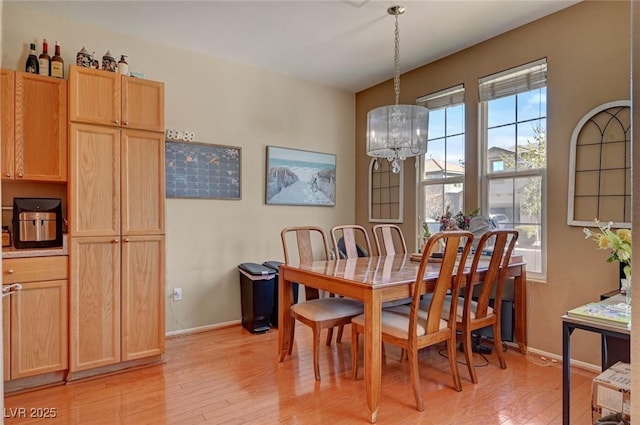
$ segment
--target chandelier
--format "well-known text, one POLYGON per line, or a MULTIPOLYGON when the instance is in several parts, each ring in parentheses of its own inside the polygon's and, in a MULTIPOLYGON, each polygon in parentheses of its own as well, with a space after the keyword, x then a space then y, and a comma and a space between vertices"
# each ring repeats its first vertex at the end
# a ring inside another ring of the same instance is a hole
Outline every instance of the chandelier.
POLYGON ((395 17, 395 38, 394 55, 395 63, 394 82, 395 104, 376 108, 367 113, 367 155, 376 158, 375 168, 377 169, 377 158, 385 158, 390 162, 392 173, 399 173, 401 169, 401 162, 407 158, 426 154, 427 148, 428 108, 416 105, 399 105, 400 87, 399 34, 398 16, 407 10, 404 6, 396 5, 387 9, 387 13, 395 17))

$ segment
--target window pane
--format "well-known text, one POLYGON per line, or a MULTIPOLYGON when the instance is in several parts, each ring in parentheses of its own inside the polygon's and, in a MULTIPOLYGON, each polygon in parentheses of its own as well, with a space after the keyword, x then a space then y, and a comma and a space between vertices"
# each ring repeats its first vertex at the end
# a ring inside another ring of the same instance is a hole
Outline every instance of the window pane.
POLYGON ((446 109, 446 119, 447 135, 451 135, 464 133, 464 106, 463 104, 447 108, 446 109))
POLYGON ((542 169, 546 168, 546 132, 545 130, 546 120, 542 119, 518 124, 518 169, 542 169))
POLYGON ((515 122, 515 108, 516 96, 514 95, 488 101, 488 128, 509 123, 515 122))
POLYGON ((458 184, 436 184, 426 185, 423 187, 425 204, 424 205, 424 213, 425 221, 429 224, 430 232, 439 231, 439 219, 444 213, 448 207, 454 214, 460 211, 464 211, 463 196, 463 183, 458 184))
POLYGON ((425 155, 425 160, 423 170, 423 179, 439 179, 444 177, 445 149, 445 139, 437 139, 435 140, 429 141, 428 147, 428 151, 425 155))
POLYGON ((461 135, 450 137, 446 139, 447 148, 446 177, 464 176, 464 157, 465 159, 464 150, 464 137, 461 135))
POLYGON ((519 121, 523 121, 546 116, 546 87, 539 89, 517 94, 517 112, 519 121))
POLYGON ((428 121, 428 139, 440 138, 445 136, 445 109, 443 108, 441 109, 433 110, 429 110, 428 121))
POLYGON ((514 227, 519 233, 517 244, 514 250, 514 255, 522 255, 527 265, 527 271, 538 273, 542 273, 542 245, 541 243, 542 225, 520 225, 514 227))
POLYGON ((541 223, 542 189, 542 180, 540 176, 533 176, 529 177, 515 178, 515 186, 516 190, 515 197, 516 214, 514 216, 516 222, 523 223, 531 223, 536 224, 541 223))
POLYGON ((513 213, 514 194, 512 178, 497 178, 489 180, 489 196, 488 200, 489 216, 494 219, 501 228, 512 228, 514 214, 513 213))
POLYGON ((488 130, 488 153, 487 151, 488 170, 497 171, 510 171, 514 170, 515 160, 515 151, 514 151, 516 136, 516 125, 507 125, 509 126, 500 127, 488 130), (494 170, 492 165, 496 161, 502 161, 501 169, 494 170))

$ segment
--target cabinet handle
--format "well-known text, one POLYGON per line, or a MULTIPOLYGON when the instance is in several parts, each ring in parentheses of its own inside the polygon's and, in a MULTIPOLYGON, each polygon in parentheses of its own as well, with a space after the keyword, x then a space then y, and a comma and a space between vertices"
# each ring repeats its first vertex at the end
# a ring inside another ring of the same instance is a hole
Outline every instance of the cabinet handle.
POLYGON ((129 238, 124 238, 124 242, 126 243, 131 241, 130 240, 129 238))
POLYGON ((23 173, 18 173, 18 177, 21 178, 23 177, 23 173))
POLYGON ((114 119, 114 123, 117 124, 119 123, 119 120, 118 119, 114 119))
POLYGON ((124 124, 126 126, 128 126, 128 121, 124 121, 123 125, 124 124))
POLYGON ((5 177, 11 177, 11 173, 7 172, 5 175, 7 176, 5 177))
POLYGON ((16 271, 12 269, 8 269, 7 272, 7 274, 12 274, 16 271))
POLYGON ((120 241, 118 239, 114 239, 110 242, 113 244, 117 243, 120 241))

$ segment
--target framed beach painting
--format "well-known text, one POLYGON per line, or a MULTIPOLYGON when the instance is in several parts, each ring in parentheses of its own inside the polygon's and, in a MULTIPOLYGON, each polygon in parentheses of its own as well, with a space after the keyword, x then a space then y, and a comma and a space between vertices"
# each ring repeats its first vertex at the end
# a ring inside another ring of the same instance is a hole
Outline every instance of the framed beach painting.
POLYGON ((335 206, 336 176, 336 156, 331 154, 279 147, 267 146, 266 165, 266 204, 273 205, 335 206))

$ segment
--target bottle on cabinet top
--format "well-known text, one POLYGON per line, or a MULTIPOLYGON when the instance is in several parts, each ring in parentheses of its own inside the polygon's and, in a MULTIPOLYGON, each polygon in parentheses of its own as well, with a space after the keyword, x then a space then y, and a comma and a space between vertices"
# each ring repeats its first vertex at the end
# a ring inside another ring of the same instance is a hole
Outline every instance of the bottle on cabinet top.
POLYGON ((36 56, 36 46, 34 43, 30 43, 30 52, 26 61, 25 68, 25 72, 37 74, 39 73, 39 64, 38 60, 36 56))
POLYGON ((118 63, 118 72, 119 74, 128 75, 128 64, 125 59, 126 57, 126 55, 121 55, 121 57, 118 63))
POLYGON ((60 44, 56 40, 55 47, 55 51, 54 55, 51 60, 51 76, 58 78, 64 78, 64 62, 60 54, 60 44))
POLYGON ((48 44, 46 39, 43 39, 43 50, 39 57, 39 74, 49 76, 51 75, 50 68, 50 58, 48 54, 48 44))

